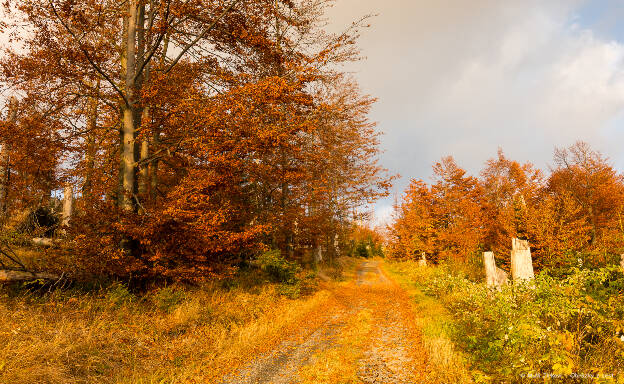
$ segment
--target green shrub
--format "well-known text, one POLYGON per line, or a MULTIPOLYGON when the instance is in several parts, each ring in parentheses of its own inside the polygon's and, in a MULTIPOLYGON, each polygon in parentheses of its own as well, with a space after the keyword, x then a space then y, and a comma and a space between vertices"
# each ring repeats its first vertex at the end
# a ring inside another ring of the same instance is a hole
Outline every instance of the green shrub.
POLYGON ((108 301, 116 307, 119 307, 124 304, 134 301, 134 295, 130 292, 126 286, 121 283, 116 282, 109 287, 106 293, 106 297, 108 301))
POLYGON ((368 248, 368 244, 363 241, 361 241, 357 243, 355 250, 355 256, 358 257, 365 258, 369 258, 371 255, 368 248))
POLYGON ((547 375, 560 375, 568 379, 574 374, 609 375, 624 375, 624 342, 621 338, 624 327, 624 275, 615 266, 593 270, 572 268, 564 278, 556 278, 546 272, 539 273, 533 281, 505 286, 501 291, 490 290, 484 284, 470 281, 465 274, 453 273, 446 267, 408 269, 412 276, 426 293, 440 299, 453 315, 456 323, 455 341, 469 353, 476 368, 490 375, 494 381, 530 382, 529 377, 543 377, 547 375))
POLYGON ((297 274, 301 269, 298 263, 285 260, 281 255, 280 250, 271 250, 273 251, 266 252, 259 256, 257 260, 260 267, 269 277, 274 282, 279 283, 294 284, 298 282, 297 274))
POLYGON ((293 284, 289 284, 283 283, 278 286, 277 290, 279 294, 286 297, 290 299, 296 299, 300 298, 302 293, 301 290, 301 282, 299 281, 293 284))
POLYGON ((157 308, 165 312, 169 313, 184 300, 186 296, 185 292, 179 289, 172 287, 165 287, 160 289, 153 295, 152 299, 157 308))

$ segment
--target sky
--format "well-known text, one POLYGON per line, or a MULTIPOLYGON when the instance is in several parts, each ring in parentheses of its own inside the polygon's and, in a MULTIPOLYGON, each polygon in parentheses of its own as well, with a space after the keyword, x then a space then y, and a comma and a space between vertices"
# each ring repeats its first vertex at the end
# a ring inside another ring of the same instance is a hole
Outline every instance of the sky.
POLYGON ((366 59, 346 67, 359 81, 364 92, 378 98, 370 116, 383 134, 381 164, 393 174, 400 174, 388 198, 380 200, 374 207, 377 224, 390 218, 394 196, 400 196, 411 179, 431 180, 431 166, 444 156, 451 155, 473 175, 477 175, 487 159, 494 157, 500 147, 509 158, 523 162, 529 161, 546 171, 551 163, 554 148, 568 146, 579 140, 586 141, 609 158, 618 170, 624 172, 624 90, 624 0, 337 0, 327 15, 330 30, 341 32, 354 21, 367 14, 374 14, 370 28, 362 31, 360 46, 366 59))
POLYGON ((401 177, 395 184, 390 197, 377 203, 375 210, 377 223, 388 220, 395 195, 400 195, 412 178, 431 180, 431 166, 443 156, 452 155, 460 165, 474 175, 478 174, 486 160, 495 156, 500 147, 509 158, 522 162, 529 161, 546 171, 552 162, 553 148, 568 146, 579 140, 586 141, 609 158, 618 171, 624 170, 624 25, 624 1, 606 0, 338 0, 327 15, 331 30, 340 31, 365 14, 376 14, 369 29, 362 31, 360 46, 366 59, 348 66, 366 93, 379 98, 370 116, 383 133, 381 164, 401 177))

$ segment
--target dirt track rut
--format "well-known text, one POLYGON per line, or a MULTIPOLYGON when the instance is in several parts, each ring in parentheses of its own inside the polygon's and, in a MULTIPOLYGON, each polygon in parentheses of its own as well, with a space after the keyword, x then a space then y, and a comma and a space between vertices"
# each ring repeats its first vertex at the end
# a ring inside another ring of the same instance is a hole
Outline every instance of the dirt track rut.
POLYGON ((301 329, 299 333, 285 340, 274 350, 252 360, 240 370, 224 378, 222 384, 284 384, 308 382, 300 373, 306 368, 326 365, 323 352, 340 349, 341 334, 345 331, 345 325, 353 321, 355 315, 364 311, 370 314, 370 326, 366 334, 366 340, 358 344, 358 357, 351 367, 339 367, 343 370, 352 370, 356 379, 349 381, 370 384, 408 384, 427 381, 426 357, 420 342, 420 331, 415 327, 414 316, 407 294, 382 272, 379 261, 364 261, 358 266, 355 280, 351 283, 337 288, 333 293, 336 304, 326 313, 313 315, 321 316, 320 327, 313 329, 301 329))

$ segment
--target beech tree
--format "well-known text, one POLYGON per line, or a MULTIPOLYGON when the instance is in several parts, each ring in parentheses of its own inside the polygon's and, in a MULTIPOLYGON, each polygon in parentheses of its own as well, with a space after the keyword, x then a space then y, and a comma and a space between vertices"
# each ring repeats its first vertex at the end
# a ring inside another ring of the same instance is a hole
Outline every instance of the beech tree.
MULTIPOLYGON (((320 0, 198 1, 159 0, 105 1, 35 0, 15 3, 14 21, 28 26, 33 33, 13 36, 24 50, 5 49, 5 59, 0 63, 4 82, 39 114, 55 124, 42 125, 51 141, 44 153, 54 160, 52 190, 68 180, 80 186, 76 212, 67 235, 88 271, 122 276, 192 278, 227 273, 236 261, 272 246, 294 258, 348 230, 355 209, 387 193, 391 177, 377 164, 378 138, 367 114, 374 99, 361 94, 355 81, 340 71, 340 64, 359 58, 355 43, 364 18, 336 36, 323 31, 323 12, 332 2, 320 0)), ((1 138, 10 141, 13 134, 6 129, 1 138)))

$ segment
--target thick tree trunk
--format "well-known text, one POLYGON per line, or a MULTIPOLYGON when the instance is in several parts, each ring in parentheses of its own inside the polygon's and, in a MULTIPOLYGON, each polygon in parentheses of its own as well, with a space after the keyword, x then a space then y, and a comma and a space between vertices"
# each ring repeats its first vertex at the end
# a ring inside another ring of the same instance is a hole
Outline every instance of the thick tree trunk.
POLYGON ((125 82, 126 102, 122 105, 123 121, 121 136, 121 170, 122 174, 119 201, 120 208, 126 211, 134 211, 136 206, 134 202, 135 193, 136 159, 136 147, 135 143, 136 123, 136 93, 137 93, 135 76, 136 70, 136 40, 138 8, 136 0, 128 1, 129 7, 127 22, 127 30, 125 44, 125 82))
POLYGON ((317 264, 318 264, 323 261, 323 254, 322 247, 317 245, 318 246, 314 247, 314 263, 317 264))

